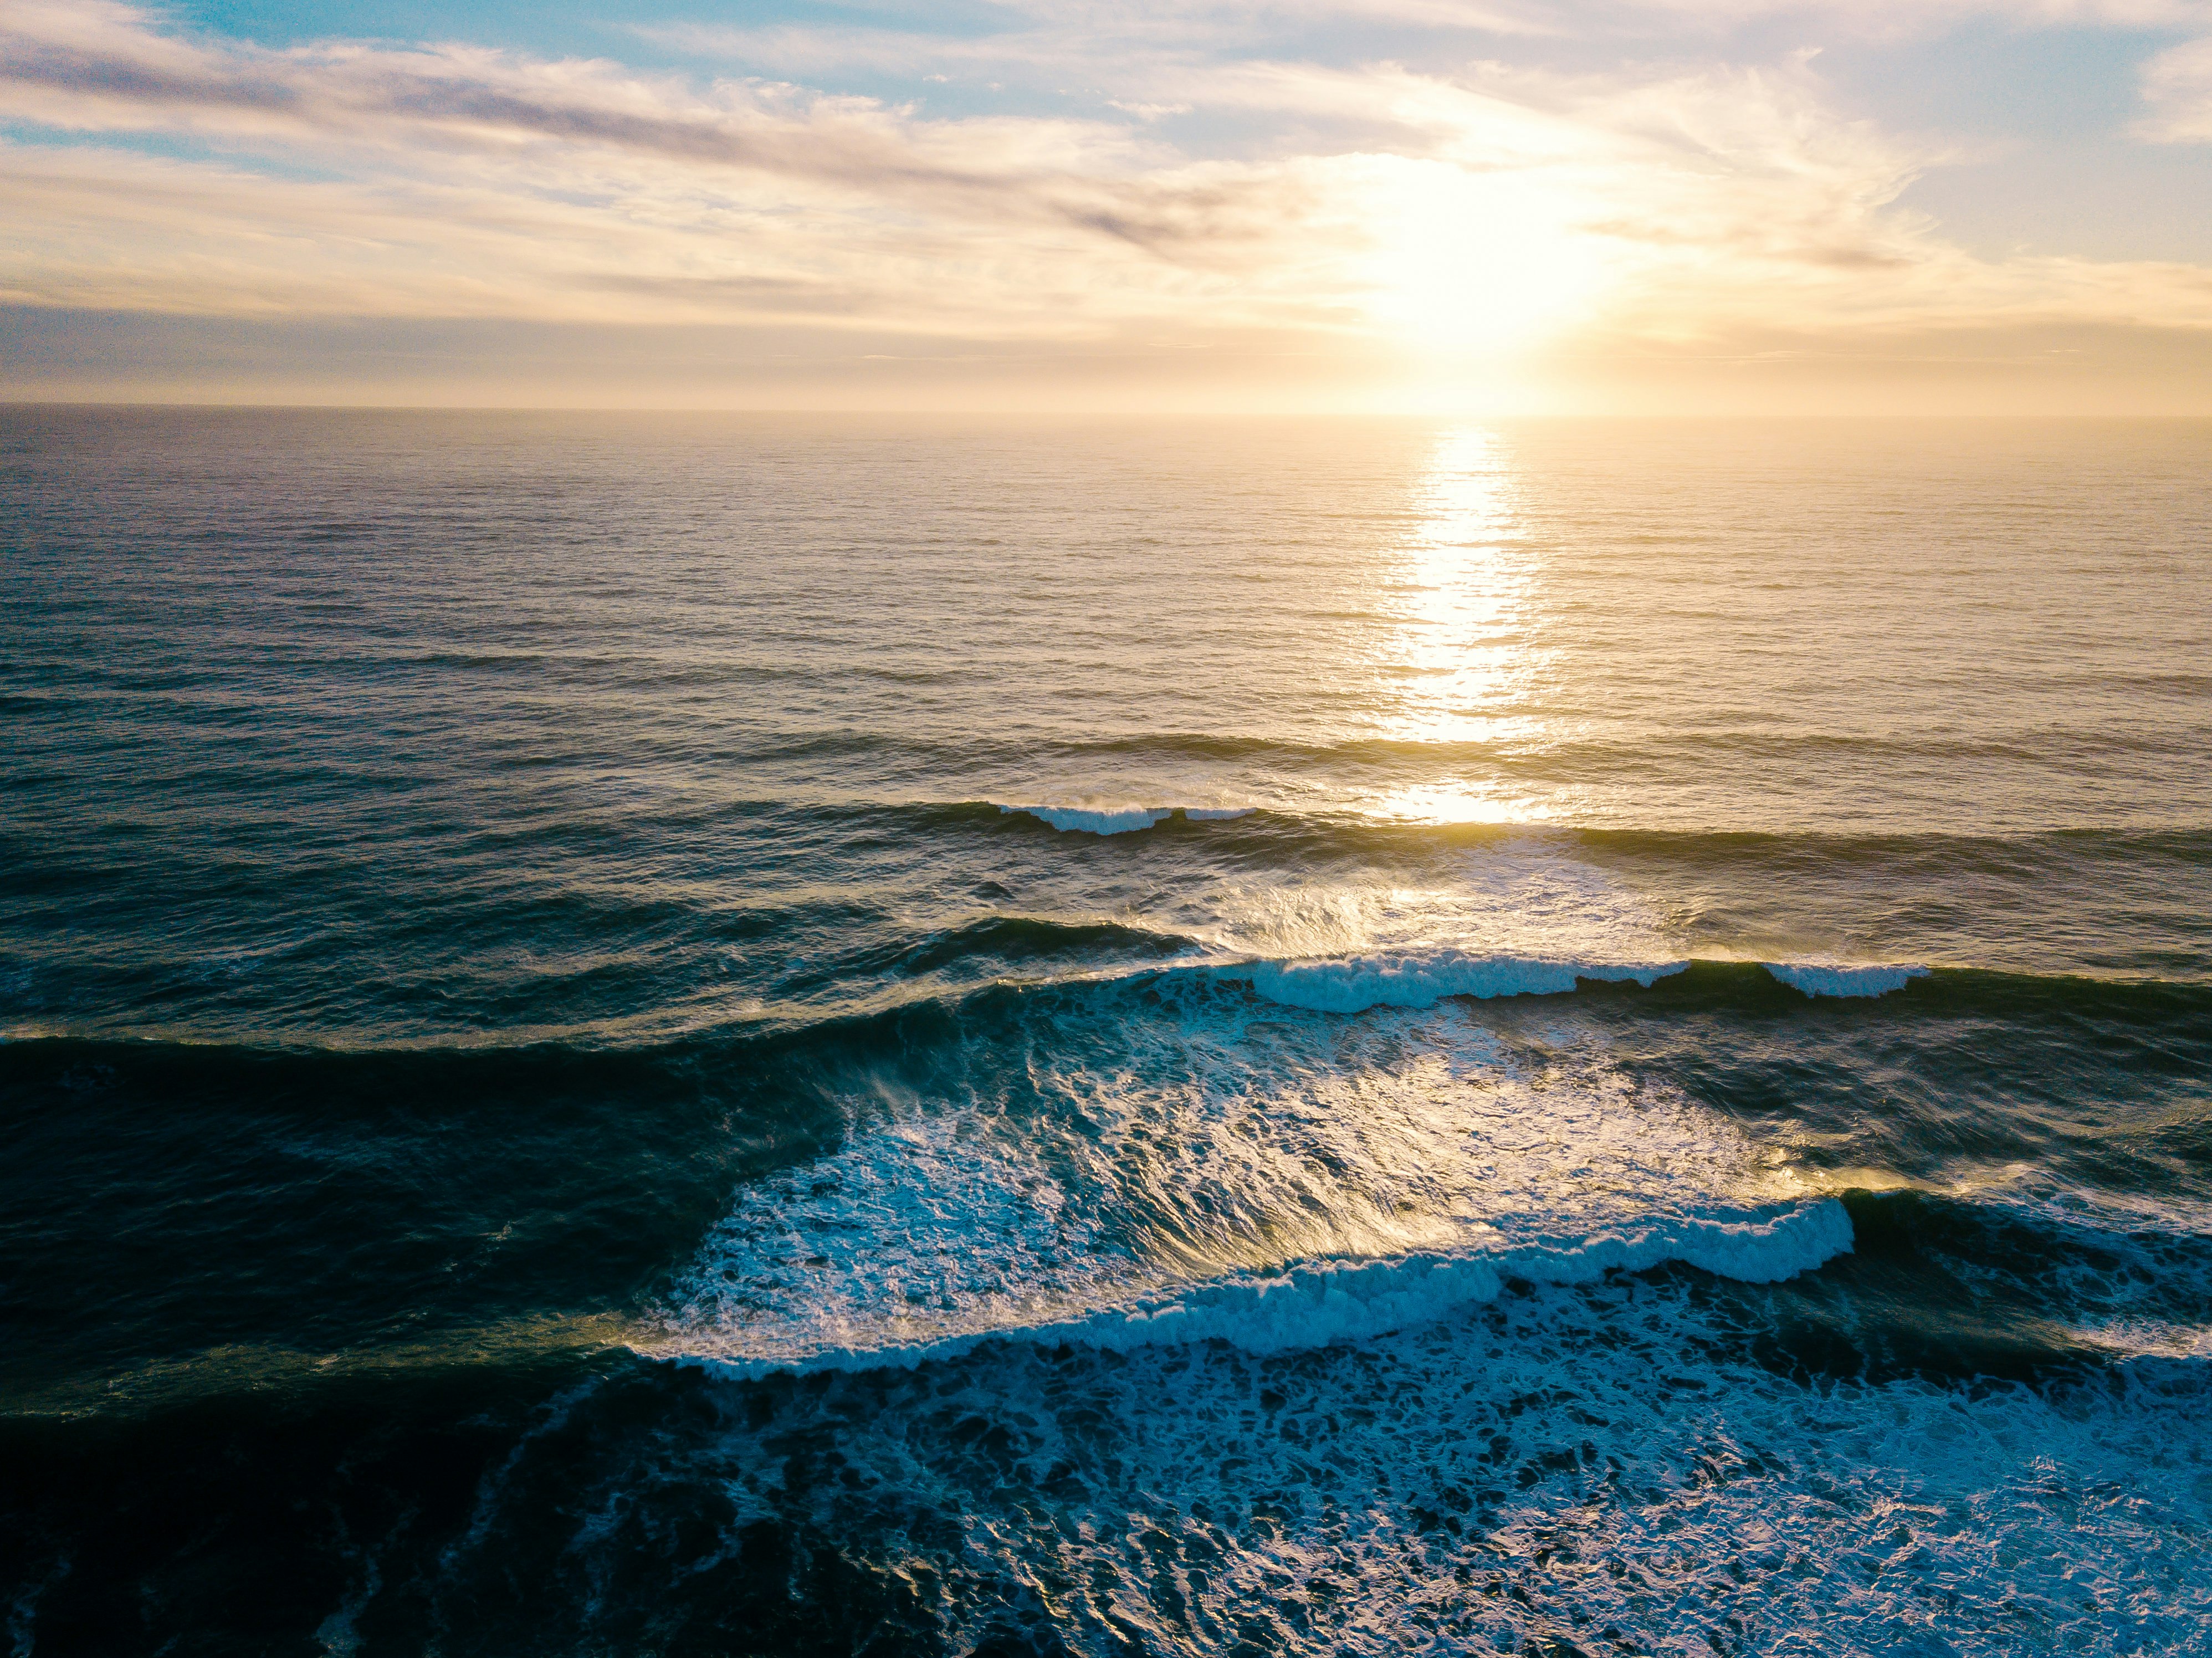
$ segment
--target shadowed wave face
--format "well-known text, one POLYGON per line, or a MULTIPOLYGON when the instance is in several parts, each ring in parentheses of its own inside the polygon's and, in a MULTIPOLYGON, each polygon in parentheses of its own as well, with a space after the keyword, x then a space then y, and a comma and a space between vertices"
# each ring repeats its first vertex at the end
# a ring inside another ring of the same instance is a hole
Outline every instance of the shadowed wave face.
POLYGON ((2212 428, 2199 425, 944 424, 706 418, 15 410, 0 427, 0 1600, 21 1653, 2193 1652, 2212 1642, 2212 428))

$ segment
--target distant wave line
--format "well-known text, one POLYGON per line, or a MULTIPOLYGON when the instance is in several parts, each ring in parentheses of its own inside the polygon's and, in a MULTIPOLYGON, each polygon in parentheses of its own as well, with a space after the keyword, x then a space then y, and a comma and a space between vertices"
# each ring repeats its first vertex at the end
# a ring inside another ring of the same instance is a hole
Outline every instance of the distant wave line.
MULTIPOLYGON (((2057 1015, 2197 1029, 2212 1013, 2212 985, 2202 981, 2030 974, 1967 967, 1695 958, 1667 962, 1606 963, 1474 954, 1406 951, 1334 957, 1269 958, 1220 955, 1102 964, 1096 969, 950 985, 922 980, 884 987, 860 1005, 762 1003, 754 1014, 637 1042, 576 1040, 562 1033, 509 1040, 441 1036, 337 1043, 287 1039, 211 1041, 79 1029, 49 1024, 0 1033, 0 1070, 82 1061, 100 1066, 186 1065, 196 1072, 212 1064, 450 1064, 466 1068, 491 1064, 670 1064, 684 1070, 702 1059, 769 1044, 852 1039, 869 1027, 934 1011, 960 1017, 1039 995, 1171 993, 1180 987, 1237 987, 1277 1005, 1341 1015, 1381 1006, 1421 1008, 1448 999, 1624 992, 1656 1015, 1782 998, 1806 1009, 1841 998, 1865 1006, 1912 989, 1899 1008, 1922 1017, 2057 1015)), ((1160 932, 1152 949, 1204 952, 1204 944, 1160 932)), ((1060 924, 1028 920, 1022 926, 1050 929, 1060 924)))

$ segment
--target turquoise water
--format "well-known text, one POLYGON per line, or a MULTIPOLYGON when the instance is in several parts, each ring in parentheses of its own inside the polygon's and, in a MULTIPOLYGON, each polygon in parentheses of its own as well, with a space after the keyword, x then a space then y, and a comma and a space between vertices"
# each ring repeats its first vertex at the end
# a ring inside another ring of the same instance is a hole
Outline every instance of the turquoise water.
POLYGON ((2212 424, 1092 422, 14 409, 0 417, 0 940, 2 1599, 18 1652, 2197 1652, 2212 1629, 2212 424))

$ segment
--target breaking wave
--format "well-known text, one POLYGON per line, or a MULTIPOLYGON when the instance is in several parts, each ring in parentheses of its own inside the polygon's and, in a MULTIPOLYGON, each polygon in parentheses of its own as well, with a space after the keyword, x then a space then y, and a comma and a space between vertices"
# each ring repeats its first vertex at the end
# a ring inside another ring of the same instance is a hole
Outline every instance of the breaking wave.
POLYGON ((1877 997, 1902 988, 1912 979, 1927 976, 1932 969, 1921 965, 1844 965, 1822 963, 1762 963, 1775 979, 1812 997, 1877 997))
POLYGON ((1253 1354, 1267 1354, 1374 1337, 1434 1320, 1462 1307, 1495 1300, 1511 1279, 1566 1285, 1679 1262, 1744 1284, 1774 1284, 1817 1268, 1852 1248, 1853 1224, 1841 1201, 1812 1201, 1767 1219, 1679 1218, 1565 1244, 1532 1245, 1494 1251, 1418 1254, 1386 1260, 1305 1263, 1276 1272, 1218 1279, 1170 1295, 1067 1317, 902 1343, 842 1345, 827 1341, 804 1353, 763 1356, 714 1349, 722 1338, 717 1331, 672 1331, 667 1340, 633 1343, 641 1353, 741 1380, 787 1372, 902 1369, 964 1356, 988 1341, 1021 1341, 1048 1347, 1067 1345, 1112 1351, 1219 1339, 1253 1354))
POLYGON ((1223 821, 1249 816, 1255 808, 1237 807, 1056 805, 999 804, 997 809, 1003 815, 1026 814, 1061 832, 1079 832, 1104 836, 1149 829, 1164 821, 1179 817, 1188 821, 1223 821))
POLYGON ((1381 1005, 1424 1009, 1447 997, 1489 998, 1572 992, 1580 980, 1635 983, 1648 988, 1658 979, 1686 971, 1689 961, 1625 964, 1482 954, 1446 946, 1432 949, 1325 958, 1257 962, 1216 969, 1222 976, 1247 978, 1260 995, 1277 1003, 1317 1011, 1353 1013, 1381 1005))

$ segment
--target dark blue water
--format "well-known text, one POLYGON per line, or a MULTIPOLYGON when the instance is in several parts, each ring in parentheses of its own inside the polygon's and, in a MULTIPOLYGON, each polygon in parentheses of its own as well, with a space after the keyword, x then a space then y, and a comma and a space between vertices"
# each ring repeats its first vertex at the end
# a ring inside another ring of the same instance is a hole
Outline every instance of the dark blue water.
POLYGON ((15 409, 0 416, 0 1600, 18 1653, 2192 1653, 2212 1636, 2212 424, 1082 423, 15 409))

